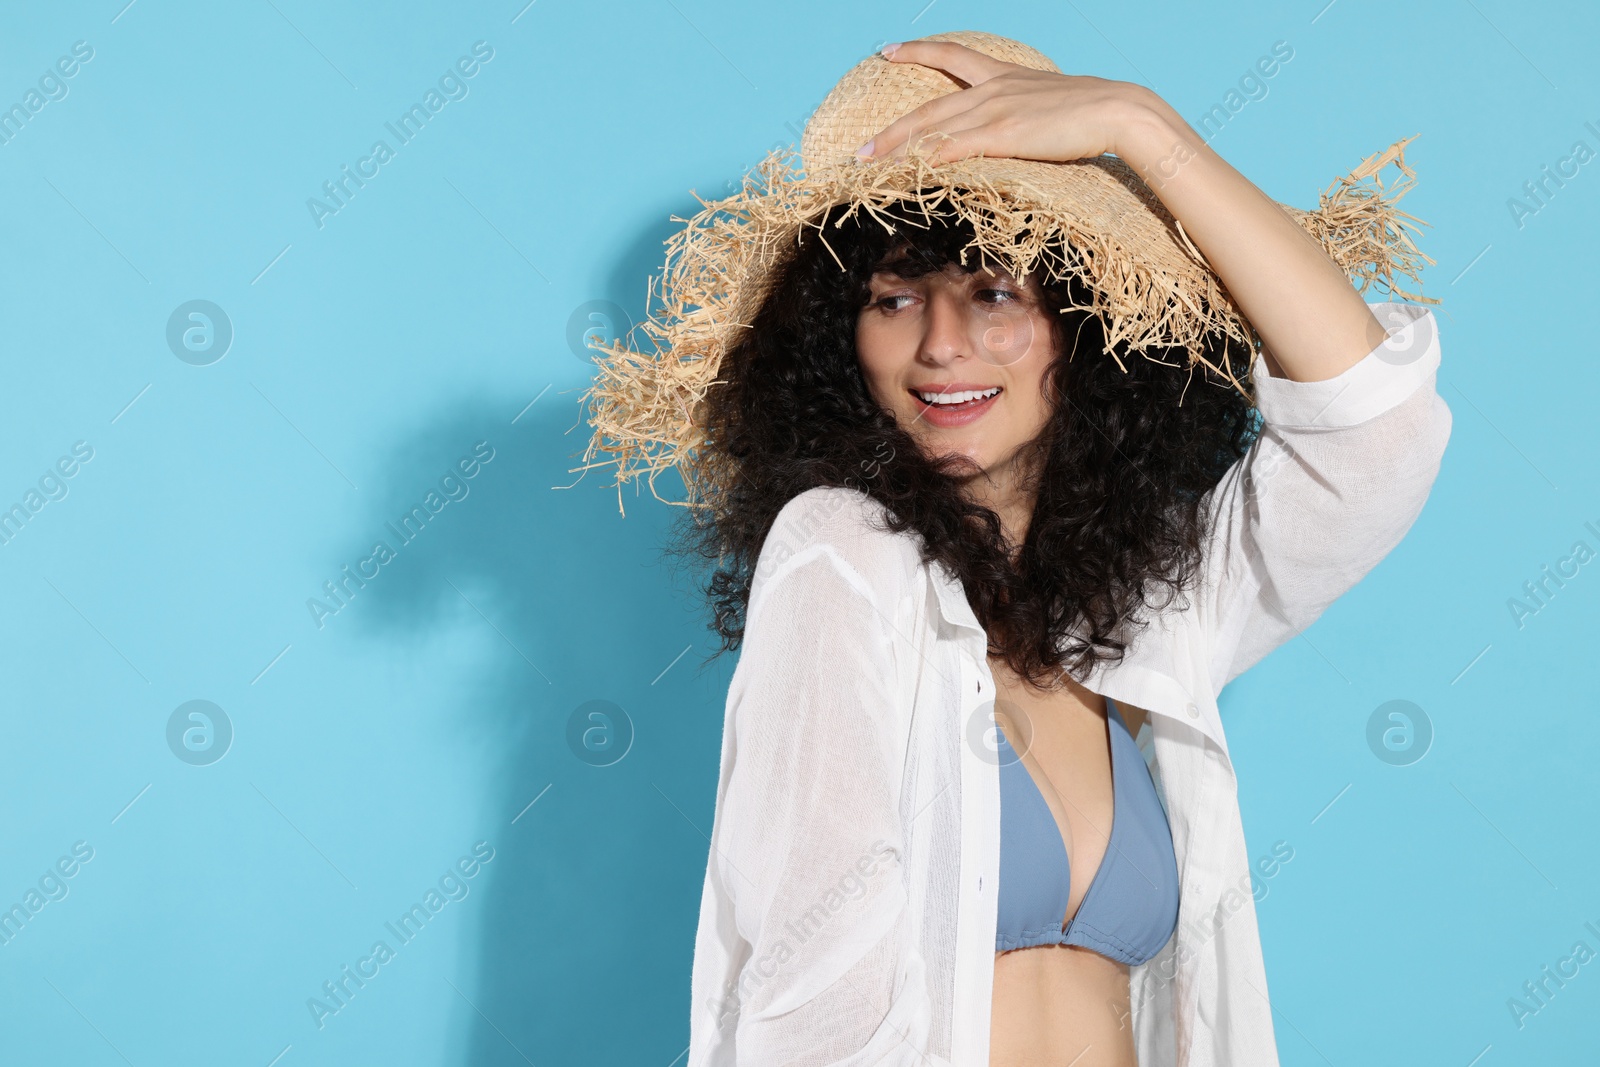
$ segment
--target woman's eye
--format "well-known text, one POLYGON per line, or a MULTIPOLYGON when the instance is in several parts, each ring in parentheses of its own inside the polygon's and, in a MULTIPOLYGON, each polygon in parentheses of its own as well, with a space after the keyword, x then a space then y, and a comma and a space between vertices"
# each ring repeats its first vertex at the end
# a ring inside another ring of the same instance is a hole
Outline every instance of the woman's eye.
POLYGON ((1020 294, 1012 290, 988 288, 979 290, 979 297, 987 302, 998 303, 1017 302, 1020 298, 1020 294))
POLYGON ((874 301, 874 305, 888 311, 899 311, 905 306, 896 301, 909 301, 915 298, 908 294, 888 294, 874 301))

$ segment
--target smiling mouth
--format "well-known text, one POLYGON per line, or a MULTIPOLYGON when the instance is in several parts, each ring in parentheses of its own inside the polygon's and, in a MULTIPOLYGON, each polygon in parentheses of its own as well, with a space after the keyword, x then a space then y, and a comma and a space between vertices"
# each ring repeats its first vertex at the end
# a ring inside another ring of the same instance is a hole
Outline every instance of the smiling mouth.
POLYGON ((979 420, 995 403, 1003 391, 1002 387, 990 387, 986 389, 940 392, 909 390, 918 402, 917 420, 931 427, 947 429, 958 429, 979 420))
POLYGON ((914 389, 908 390, 928 409, 951 411, 971 410, 994 398, 1002 391, 1001 387, 992 387, 988 389, 944 393, 928 391, 924 393, 914 389))

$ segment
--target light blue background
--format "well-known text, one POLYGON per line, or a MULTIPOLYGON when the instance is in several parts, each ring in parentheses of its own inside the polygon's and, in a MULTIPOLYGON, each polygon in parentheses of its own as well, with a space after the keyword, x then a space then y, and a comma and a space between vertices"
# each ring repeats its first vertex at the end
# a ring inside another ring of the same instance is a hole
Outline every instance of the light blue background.
POLYGON ((1593 1057, 1600 962, 1591 962, 1519 1030, 1506 1003, 1600 924, 1594 647, 1600 564, 1589 564, 1519 629, 1506 602, 1600 523, 1590 426, 1597 366, 1591 329, 1600 162, 1587 165, 1519 228, 1506 203, 1600 124, 1593 11, 1576 3, 1281 4, 825 3, 756 6, 700 0, 372 5, 360 12, 297 0, 108 2, 10 7, 0 27, 0 105, 16 101, 80 39, 95 55, 0 151, 0 294, 6 352, 0 371, 0 506, 10 507, 80 439, 95 455, 0 553, 4 675, 0 906, 10 906, 79 840, 95 854, 0 952, 0 1061, 9 1064, 673 1064, 687 1043, 689 970, 731 656, 714 662, 694 579, 660 559, 671 509, 629 490, 626 520, 600 471, 569 489, 585 436, 576 405, 590 369, 567 345, 569 317, 587 301, 612 300, 636 316, 670 222, 796 132, 837 76, 880 41, 975 27, 1029 40, 1069 71, 1146 82, 1194 122, 1280 39, 1295 55, 1211 143, 1272 197, 1309 208, 1334 176, 1407 134, 1420 183, 1402 206, 1424 219, 1455 432, 1430 504, 1405 542, 1314 627, 1235 684, 1223 699, 1252 856, 1286 840, 1295 850, 1258 907, 1284 1064, 1549 1064, 1593 1057), (319 629, 305 604, 481 440, 495 457, 370 584, 319 629), (479 40, 494 58, 321 229, 305 206, 479 40), (306 1005, 478 841, 495 857, 321 1029, 306 1005), (1420 763, 1391 767, 1368 750, 1367 717, 1391 698, 1419 703, 1437 734, 1420 763), (221 705, 237 733, 220 763, 191 767, 167 748, 168 716, 194 698, 221 705), (220 362, 194 367, 167 349, 167 317, 193 298, 224 307, 236 336, 220 362), (590 699, 624 708, 637 735, 623 760, 595 768, 568 747, 568 717, 590 699))

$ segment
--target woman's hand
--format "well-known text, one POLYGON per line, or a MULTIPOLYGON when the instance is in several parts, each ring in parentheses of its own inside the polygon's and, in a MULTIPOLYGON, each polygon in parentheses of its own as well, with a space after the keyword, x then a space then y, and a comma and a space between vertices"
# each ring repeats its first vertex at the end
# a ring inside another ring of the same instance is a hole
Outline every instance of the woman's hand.
POLYGON ((939 69, 966 83, 970 87, 935 98, 886 127, 856 153, 863 158, 903 158, 913 145, 934 164, 977 155, 1066 162, 1116 152, 1137 118, 1148 114, 1156 94, 1134 83, 1046 72, 998 60, 963 45, 949 42, 914 41, 885 47, 883 54, 894 63, 914 63, 939 69))

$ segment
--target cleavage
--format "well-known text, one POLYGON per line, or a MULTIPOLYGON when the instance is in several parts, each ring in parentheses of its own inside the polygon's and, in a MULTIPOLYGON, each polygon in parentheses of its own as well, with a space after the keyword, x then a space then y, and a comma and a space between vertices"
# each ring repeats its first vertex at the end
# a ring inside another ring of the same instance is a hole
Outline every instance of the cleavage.
POLYGON ((1115 811, 1111 723, 1069 687, 1049 692, 1004 681, 997 675, 996 713, 1008 739, 1049 809, 1060 837, 1071 879, 1065 925, 1077 915, 1104 862, 1114 825, 1115 811))

